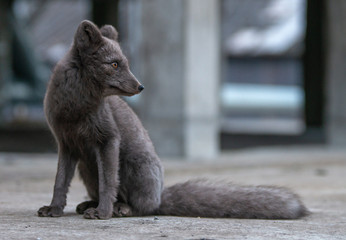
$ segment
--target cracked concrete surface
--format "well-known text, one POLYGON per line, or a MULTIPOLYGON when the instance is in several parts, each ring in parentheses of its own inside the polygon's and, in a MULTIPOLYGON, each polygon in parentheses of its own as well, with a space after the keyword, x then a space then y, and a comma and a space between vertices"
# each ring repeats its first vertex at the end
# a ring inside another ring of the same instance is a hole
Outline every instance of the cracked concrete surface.
POLYGON ((287 186, 300 195, 312 214, 305 218, 297 220, 255 220, 233 219, 213 219, 157 216, 126 218, 114 218, 110 220, 86 220, 75 213, 75 206, 80 202, 86 199, 86 192, 77 175, 74 179, 68 195, 68 203, 63 217, 57 218, 40 218, 35 214, 39 207, 50 203, 55 176, 57 155, 53 154, 10 154, 0 153, 0 239, 152 239, 346 239, 346 149, 334 149, 323 146, 311 146, 309 147, 289 147, 261 148, 223 153, 219 158, 210 162, 198 163, 175 160, 164 160, 166 172, 165 180, 167 185, 193 178, 200 177, 215 179, 222 179, 242 184, 259 185, 263 184, 287 186))

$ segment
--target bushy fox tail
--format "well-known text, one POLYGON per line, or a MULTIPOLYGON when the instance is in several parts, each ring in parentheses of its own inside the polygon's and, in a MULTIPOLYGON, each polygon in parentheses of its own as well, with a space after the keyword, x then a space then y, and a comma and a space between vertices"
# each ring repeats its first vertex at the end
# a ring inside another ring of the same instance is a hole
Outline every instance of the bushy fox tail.
POLYGON ((162 201, 159 210, 159 215, 168 215, 194 217, 229 218, 243 218, 274 219, 296 219, 304 216, 309 213, 297 195, 285 188, 266 186, 239 186, 231 184, 221 183, 214 183, 204 180, 194 180, 183 183, 174 185, 165 189, 162 194, 162 201))

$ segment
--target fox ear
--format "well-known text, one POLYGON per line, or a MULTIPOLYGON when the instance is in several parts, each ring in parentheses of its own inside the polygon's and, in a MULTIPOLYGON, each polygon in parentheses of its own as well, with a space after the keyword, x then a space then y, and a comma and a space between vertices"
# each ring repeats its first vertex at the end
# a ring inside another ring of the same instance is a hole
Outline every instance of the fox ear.
POLYGON ((118 39, 118 33, 117 31, 113 26, 109 25, 104 25, 100 30, 103 36, 115 41, 119 40, 118 39))
POLYGON ((102 36, 100 31, 97 26, 90 21, 86 20, 84 20, 79 25, 74 37, 74 41, 78 49, 79 48, 92 48, 97 46, 101 43, 102 39, 102 36))

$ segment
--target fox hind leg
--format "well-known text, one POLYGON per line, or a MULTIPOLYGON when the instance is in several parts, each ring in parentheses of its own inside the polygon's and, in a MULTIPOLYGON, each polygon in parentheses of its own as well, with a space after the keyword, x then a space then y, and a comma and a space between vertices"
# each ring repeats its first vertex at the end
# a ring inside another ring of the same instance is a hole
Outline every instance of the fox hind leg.
POLYGON ((98 206, 98 202, 96 201, 90 200, 92 201, 85 201, 77 205, 76 210, 77 213, 80 214, 84 214, 85 211, 90 208, 96 208, 98 206))
POLYGON ((126 190, 127 198, 125 202, 132 208, 132 216, 143 216, 155 214, 159 207, 161 200, 161 194, 163 187, 163 180, 162 169, 159 163, 147 161, 146 164, 144 160, 139 171, 135 166, 128 164, 125 169, 128 171, 124 171, 127 175, 123 176, 122 180, 123 186, 126 190))
POLYGON ((131 207, 127 204, 119 202, 115 202, 113 206, 113 217, 129 217, 133 216, 133 212, 131 207))

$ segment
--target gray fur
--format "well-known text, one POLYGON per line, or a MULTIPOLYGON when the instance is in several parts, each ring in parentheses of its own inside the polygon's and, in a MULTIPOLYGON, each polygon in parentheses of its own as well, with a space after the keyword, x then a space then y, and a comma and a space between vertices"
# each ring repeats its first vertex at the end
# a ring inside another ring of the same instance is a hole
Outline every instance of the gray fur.
POLYGON ((303 217, 308 212, 297 196, 286 189, 274 187, 244 187, 221 183, 212 183, 200 180, 179 184, 163 189, 163 169, 150 139, 137 116, 125 102, 116 95, 131 96, 142 91, 141 85, 129 70, 128 62, 117 41, 118 34, 112 26, 106 25, 100 29, 89 21, 83 21, 78 27, 71 49, 57 65, 49 82, 44 102, 44 108, 48 124, 56 139, 59 154, 57 174, 51 205, 39 208, 38 216, 61 216, 66 203, 66 195, 77 165, 80 174, 91 200, 77 205, 77 212, 91 219, 106 219, 111 217, 132 216, 139 216, 155 214, 185 216, 254 218, 278 218, 289 219, 303 217), (116 61, 117 67, 112 66, 116 61))
POLYGON ((178 184, 171 187, 164 189, 162 200, 159 213, 163 215, 188 216, 191 217, 212 217, 249 218, 272 219, 293 219, 301 217, 307 214, 307 210, 303 205, 298 196, 287 189, 271 186, 240 186, 229 183, 215 182, 213 183, 206 180, 195 180, 184 183, 178 184), (174 207, 179 205, 180 208, 174 207))

